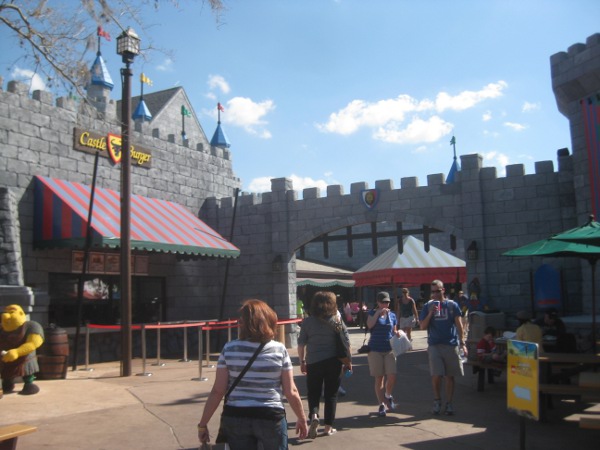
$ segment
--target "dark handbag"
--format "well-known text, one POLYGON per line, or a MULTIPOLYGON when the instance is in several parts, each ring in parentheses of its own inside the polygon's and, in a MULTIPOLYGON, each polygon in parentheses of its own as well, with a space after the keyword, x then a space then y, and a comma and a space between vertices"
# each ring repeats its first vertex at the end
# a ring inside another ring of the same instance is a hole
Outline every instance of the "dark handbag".
POLYGON ((335 332, 336 357, 345 365, 349 365, 351 360, 351 353, 349 347, 346 345, 345 338, 343 335, 343 327, 341 322, 334 320, 332 324, 331 320, 327 322, 335 332))
MULTIPOLYGON (((240 373, 233 382, 224 397, 224 405, 226 404, 231 393, 235 388, 241 379, 245 374, 259 354, 265 345, 267 343, 261 343, 242 371, 240 373)), ((221 416, 220 424, 215 443, 227 443, 227 437, 223 423, 223 416, 221 416)))
POLYGON ((365 354, 370 352, 370 348, 366 342, 366 336, 363 342, 363 345, 358 349, 358 353, 361 354, 365 354))
POLYGON ((366 345, 367 337, 367 332, 369 331, 365 324, 365 338, 364 338, 362 346, 358 349, 358 353, 361 354, 366 354, 370 352, 370 348, 367 343, 366 345))

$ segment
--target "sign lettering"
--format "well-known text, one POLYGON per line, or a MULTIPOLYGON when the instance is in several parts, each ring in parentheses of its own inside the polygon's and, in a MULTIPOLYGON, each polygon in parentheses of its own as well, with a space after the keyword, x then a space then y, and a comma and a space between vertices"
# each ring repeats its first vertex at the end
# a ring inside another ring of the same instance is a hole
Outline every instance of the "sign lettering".
MULTIPOLYGON (((105 136, 85 130, 74 128, 74 149, 80 151, 93 154, 99 151, 99 155, 106 158, 111 158, 115 164, 119 163, 121 159, 121 136, 115 134, 109 133, 105 136)), ((132 145, 130 147, 130 155, 133 163, 144 168, 150 168, 152 159, 151 151, 145 148, 132 145)))

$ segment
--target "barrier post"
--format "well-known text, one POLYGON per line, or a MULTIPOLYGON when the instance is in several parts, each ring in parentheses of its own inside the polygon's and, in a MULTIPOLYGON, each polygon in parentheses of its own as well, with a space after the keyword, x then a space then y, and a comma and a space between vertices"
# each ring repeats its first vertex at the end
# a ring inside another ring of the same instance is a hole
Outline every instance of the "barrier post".
MULTIPOLYGON (((156 363, 153 365, 158 366, 165 366, 165 364, 161 362, 161 331, 160 327, 158 328, 157 329, 157 350, 156 348, 157 359, 156 363)), ((160 325, 160 322, 157 322, 157 325, 160 325)))
MULTIPOLYGON (((228 326, 228 341, 229 343, 232 339, 232 327, 230 323, 228 326)), ((227 320, 230 321, 230 319, 227 320)))
POLYGON ((146 372, 146 331, 145 324, 141 324, 141 335, 142 357, 142 373, 137 374, 137 376, 151 376, 152 374, 153 373, 146 372))
POLYGON ((206 367, 211 368, 215 366, 210 364, 210 330, 211 329, 207 328, 206 333, 206 343, 207 341, 206 348, 206 367))
MULTIPOLYGON (((188 358, 188 351, 187 344, 188 346, 187 337, 187 327, 183 326, 183 358, 178 361, 183 362, 191 362, 188 358)), ((184 321, 184 325, 188 322, 184 321)))
POLYGON ((278 329, 278 341, 284 344, 285 346, 285 324, 279 324, 278 329))
POLYGON ((86 323, 85 345, 85 367, 79 370, 86 371, 91 371, 95 370, 93 368, 89 368, 89 355, 90 333, 90 329, 87 322, 86 323))
POLYGON ((198 327, 198 360, 199 372, 199 376, 198 378, 194 378, 191 380, 196 381, 208 381, 208 378, 202 376, 202 352, 203 342, 202 331, 202 327, 201 323, 198 327))

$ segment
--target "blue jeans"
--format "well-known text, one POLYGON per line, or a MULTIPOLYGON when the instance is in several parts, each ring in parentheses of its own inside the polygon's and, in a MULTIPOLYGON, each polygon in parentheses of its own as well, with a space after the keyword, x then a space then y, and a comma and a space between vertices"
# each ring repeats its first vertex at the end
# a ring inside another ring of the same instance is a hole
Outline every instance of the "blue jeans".
POLYGON ((250 450, 259 449, 259 442, 264 450, 288 450, 287 422, 285 418, 279 421, 275 421, 266 419, 258 419, 239 417, 234 417, 222 416, 222 422, 225 428, 229 446, 231 450, 250 450))

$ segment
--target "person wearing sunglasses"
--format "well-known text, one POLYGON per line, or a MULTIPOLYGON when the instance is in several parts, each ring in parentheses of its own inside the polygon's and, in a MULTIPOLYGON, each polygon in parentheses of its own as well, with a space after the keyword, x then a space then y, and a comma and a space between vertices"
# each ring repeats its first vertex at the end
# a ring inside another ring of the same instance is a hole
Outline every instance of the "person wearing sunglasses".
POLYGON ((441 390, 442 380, 444 380, 446 398, 445 415, 454 415, 454 409, 452 403, 456 376, 464 376, 463 368, 459 350, 463 349, 465 358, 467 354, 467 349, 465 345, 462 324, 462 313, 459 305, 455 302, 446 298, 443 282, 435 279, 431 284, 431 300, 424 305, 419 318, 421 330, 427 330, 428 338, 428 355, 434 398, 432 413, 438 415, 441 411, 441 390))
POLYGON ((386 292, 378 292, 376 308, 370 311, 367 321, 367 327, 370 331, 368 361, 370 374, 374 379, 375 392, 379 403, 378 416, 383 417, 396 407, 392 394, 396 381, 396 358, 389 343, 393 335, 399 335, 397 318, 390 308, 390 295, 386 292))

